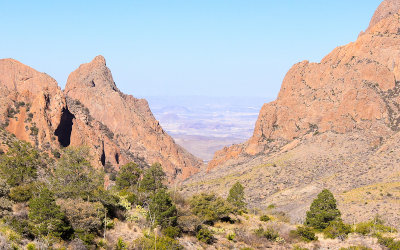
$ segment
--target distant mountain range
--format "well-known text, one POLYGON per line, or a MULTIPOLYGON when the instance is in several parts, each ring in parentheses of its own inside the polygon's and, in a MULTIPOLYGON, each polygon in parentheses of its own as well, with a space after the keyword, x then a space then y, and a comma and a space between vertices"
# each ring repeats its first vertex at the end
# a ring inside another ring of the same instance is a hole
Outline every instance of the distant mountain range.
POLYGON ((238 143, 244 142, 252 135, 254 126, 257 119, 259 110, 267 98, 263 97, 215 97, 193 96, 182 96, 180 97, 146 97, 153 113, 162 126, 175 140, 179 144, 196 156, 206 161, 211 160, 215 152, 223 147, 238 143))

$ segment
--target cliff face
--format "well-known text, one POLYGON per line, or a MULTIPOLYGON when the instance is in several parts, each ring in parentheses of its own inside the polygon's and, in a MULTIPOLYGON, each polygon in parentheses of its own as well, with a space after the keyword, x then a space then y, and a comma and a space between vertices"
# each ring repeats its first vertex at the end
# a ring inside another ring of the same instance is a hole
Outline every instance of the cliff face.
MULTIPOLYGON (((163 130, 159 123, 154 117, 146 100, 142 99, 137 99, 132 96, 123 94, 116 86, 113 80, 110 70, 107 68, 105 60, 102 56, 98 56, 92 62, 82 65, 69 76, 64 93, 69 97, 77 101, 87 108, 91 116, 96 120, 108 127, 113 136, 114 141, 119 145, 119 149, 126 155, 132 155, 136 158, 141 158, 148 163, 160 162, 169 176, 178 176, 185 178, 197 172, 201 162, 175 143, 171 137, 163 130)), ((118 165, 118 159, 116 159, 116 152, 108 152, 108 147, 105 147, 105 160, 118 165)))
POLYGON ((284 79, 280 92, 276 101, 264 105, 261 110, 255 127, 253 136, 244 145, 235 145, 216 153, 215 158, 209 164, 209 169, 219 165, 228 160, 242 154, 253 155, 275 151, 291 141, 309 134, 323 133, 329 131, 342 134, 357 130, 369 130, 384 136, 391 132, 399 129, 400 117, 399 100, 400 86, 400 29, 399 18, 400 0, 389 0, 383 2, 376 12, 367 31, 361 35, 356 42, 335 49, 319 63, 310 63, 306 61, 296 64, 289 71, 284 79))
POLYGON ((65 99, 61 90, 54 79, 47 75, 39 72, 13 59, 2 59, 0 62, 0 121, 7 130, 15 135, 20 139, 32 142, 41 147, 46 148, 57 146, 57 139, 54 132, 59 124, 60 118, 66 107, 65 99))
POLYGON ((398 216, 400 193, 400 95, 400 14, 392 10, 399 10, 400 1, 387 0, 383 2, 376 12, 367 31, 361 34, 355 42, 335 49, 319 63, 302 62, 293 66, 284 79, 278 98, 262 107, 252 137, 245 143, 228 147, 216 153, 214 159, 208 164, 208 171, 191 177, 182 186, 182 190, 187 196, 198 192, 214 192, 227 195, 230 187, 238 180, 244 185, 249 208, 264 210, 272 203, 279 210, 289 215, 293 222, 302 223, 309 205, 322 189, 327 188, 331 190, 337 199, 345 221, 349 223, 369 220, 378 213, 391 223, 400 223, 398 216))
POLYGON ((172 182, 175 178, 184 179, 198 171, 201 161, 190 154, 176 144, 170 136, 166 134, 152 114, 146 101, 125 95, 118 90, 115 84, 102 56, 98 56, 92 62, 81 66, 74 72, 70 76, 64 93, 58 86, 56 81, 48 75, 39 72, 13 59, 0 59, 0 124, 19 139, 28 141, 49 152, 60 147, 77 146, 85 145, 91 149, 92 163, 97 167, 104 167, 109 170, 113 168, 118 170, 121 165, 129 161, 133 161, 140 164, 151 164, 155 162, 160 162, 172 182))

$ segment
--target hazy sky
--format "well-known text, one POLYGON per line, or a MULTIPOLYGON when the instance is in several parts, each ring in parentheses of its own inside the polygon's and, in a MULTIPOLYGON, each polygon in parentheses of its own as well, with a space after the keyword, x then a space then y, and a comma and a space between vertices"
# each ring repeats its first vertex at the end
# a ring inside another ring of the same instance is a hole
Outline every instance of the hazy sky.
POLYGON ((302 60, 319 61, 336 46, 345 44, 356 39, 360 31, 365 30, 373 13, 381 0, 201 0, 180 0, 82 1, 64 0, 34 1, 0 0, 0 58, 14 58, 52 76, 64 87, 68 74, 82 63, 89 61, 98 54, 104 55, 111 70, 118 87, 125 92, 139 97, 169 95, 248 96, 274 97, 278 93, 283 77, 293 64, 302 60))

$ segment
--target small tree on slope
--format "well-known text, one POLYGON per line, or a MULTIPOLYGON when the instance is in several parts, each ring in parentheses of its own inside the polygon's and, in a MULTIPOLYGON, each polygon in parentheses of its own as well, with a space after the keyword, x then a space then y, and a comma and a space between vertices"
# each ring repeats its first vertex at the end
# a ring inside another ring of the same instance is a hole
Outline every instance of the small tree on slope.
POLYGON ((305 225, 310 226, 316 229, 320 229, 321 230, 327 228, 331 222, 337 220, 341 220, 341 213, 337 208, 336 201, 332 193, 328 189, 324 189, 312 203, 310 209, 307 213, 306 218, 305 225))

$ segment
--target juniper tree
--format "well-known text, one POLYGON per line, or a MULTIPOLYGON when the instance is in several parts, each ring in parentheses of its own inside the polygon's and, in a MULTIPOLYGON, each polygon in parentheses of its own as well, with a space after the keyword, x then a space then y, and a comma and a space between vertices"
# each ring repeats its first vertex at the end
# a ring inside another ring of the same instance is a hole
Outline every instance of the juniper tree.
POLYGON ((332 193, 328 189, 324 189, 311 204, 310 209, 307 213, 306 218, 305 225, 310 226, 316 229, 324 229, 328 227, 331 222, 337 220, 341 220, 341 214, 337 207, 336 201, 332 193))

